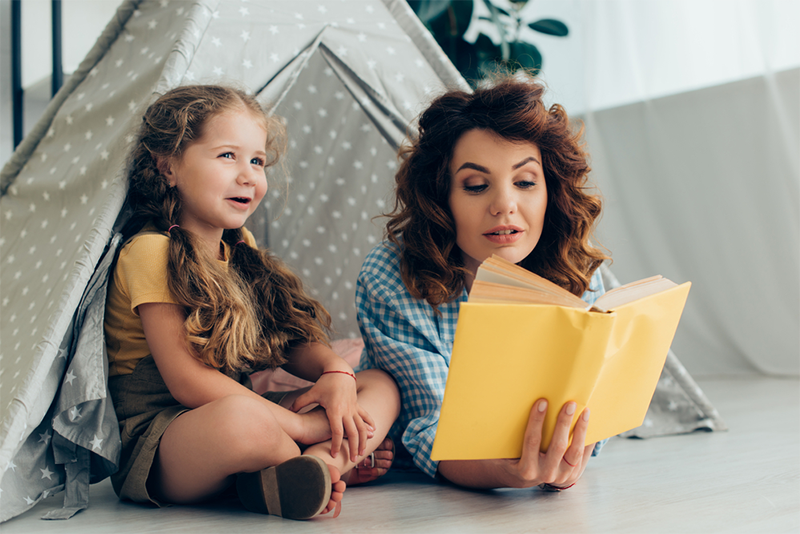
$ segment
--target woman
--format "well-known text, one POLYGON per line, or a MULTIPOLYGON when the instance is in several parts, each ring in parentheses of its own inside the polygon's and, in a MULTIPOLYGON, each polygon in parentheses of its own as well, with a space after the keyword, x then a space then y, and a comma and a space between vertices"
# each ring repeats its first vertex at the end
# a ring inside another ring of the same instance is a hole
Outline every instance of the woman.
POLYGON ((533 404, 520 459, 433 462, 430 457, 449 365, 460 303, 466 301, 479 264, 494 253, 539 274, 591 303, 604 292, 597 268, 607 257, 589 241, 601 208, 600 198, 587 190, 588 158, 581 145, 582 130, 574 131, 564 110, 558 104, 547 109, 543 102, 544 87, 533 79, 517 76, 504 78, 473 93, 453 90, 436 99, 419 118, 419 135, 400 151, 401 166, 396 176, 396 203, 386 228, 387 239, 368 254, 359 276, 356 300, 359 322, 366 348, 361 366, 385 370, 397 380, 404 403, 393 433, 422 471, 460 485, 479 488, 540 486, 557 490, 569 488, 579 479, 597 445, 582 446, 589 418, 588 410, 579 415, 570 444, 569 431, 576 405, 570 401, 560 408, 556 431, 546 453, 539 453, 542 424, 548 408, 545 398, 533 404))

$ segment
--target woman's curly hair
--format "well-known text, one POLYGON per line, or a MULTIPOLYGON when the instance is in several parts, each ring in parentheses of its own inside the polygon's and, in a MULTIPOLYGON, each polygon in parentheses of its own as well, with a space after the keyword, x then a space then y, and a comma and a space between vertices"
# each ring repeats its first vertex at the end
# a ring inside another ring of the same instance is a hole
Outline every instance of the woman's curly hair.
POLYGON ((543 102, 544 86, 533 78, 518 74, 502 77, 472 93, 459 90, 452 90, 435 99, 419 118, 418 134, 399 150, 400 167, 396 175, 395 205, 386 227, 387 238, 400 248, 401 275, 406 286, 414 297, 427 300, 434 308, 457 297, 463 290, 467 273, 456 239, 456 227, 449 205, 451 181, 450 166, 456 143, 467 132, 474 129, 490 131, 511 142, 529 142, 537 145, 541 152, 548 197, 543 231, 537 246, 519 265, 553 282, 579 296, 587 290, 592 274, 608 256, 589 242, 601 210, 601 198, 592 191, 587 179, 590 169, 582 143, 583 127, 574 130, 564 109, 557 104, 547 108, 543 102))
POLYGON ((286 353, 295 344, 316 341, 328 342, 327 333, 331 318, 323 306, 304 293, 301 280, 281 261, 267 251, 240 244, 243 234, 241 229, 225 230, 222 238, 230 246, 229 270, 223 267, 206 253, 198 238, 189 231, 178 227, 181 214, 181 201, 177 188, 170 186, 157 167, 160 159, 179 158, 191 144, 200 139, 209 120, 223 112, 245 110, 267 130, 266 169, 278 163, 285 148, 285 131, 279 119, 267 116, 255 98, 238 89, 212 85, 177 87, 158 98, 145 112, 137 143, 129 157, 128 168, 129 191, 127 201, 134 212, 123 233, 128 237, 148 226, 169 235, 168 266, 170 292, 178 304, 183 306, 187 315, 184 325, 187 340, 197 359, 210 366, 231 373, 277 366, 286 362, 286 353))

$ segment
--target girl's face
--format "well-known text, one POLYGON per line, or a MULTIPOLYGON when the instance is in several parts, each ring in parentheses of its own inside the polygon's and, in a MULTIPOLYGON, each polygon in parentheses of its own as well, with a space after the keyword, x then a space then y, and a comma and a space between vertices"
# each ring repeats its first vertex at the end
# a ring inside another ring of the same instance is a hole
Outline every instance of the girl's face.
POLYGON ((513 143, 488 130, 476 129, 466 132, 456 143, 450 167, 451 181, 449 204, 456 226, 456 242, 462 253, 465 265, 474 275, 482 261, 494 254, 514 263, 518 263, 530 254, 537 244, 542 232, 547 204, 547 192, 540 150, 537 145, 527 142, 513 143))
POLYGON ((240 228, 255 210, 267 191, 267 184, 265 172, 267 133, 262 124, 250 111, 234 109, 223 112, 209 119, 205 125, 203 135, 186 149, 180 158, 174 158, 165 163, 169 167, 162 172, 179 191, 182 206, 180 226, 197 234, 217 251, 223 230, 240 228))

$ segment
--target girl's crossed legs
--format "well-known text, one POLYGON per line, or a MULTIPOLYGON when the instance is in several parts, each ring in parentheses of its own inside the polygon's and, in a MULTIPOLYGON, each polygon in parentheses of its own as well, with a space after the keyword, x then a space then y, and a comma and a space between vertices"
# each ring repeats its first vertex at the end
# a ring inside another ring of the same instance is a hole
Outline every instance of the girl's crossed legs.
MULTIPOLYGON (((218 495, 233 484, 238 473, 259 471, 282 463, 301 454, 300 447, 279 424, 279 419, 267 403, 242 395, 231 395, 184 413, 171 423, 162 437, 148 483, 149 492, 168 503, 189 503, 201 501, 218 495)), ((341 475, 345 475, 382 443, 399 412, 400 406, 399 393, 393 379, 381 371, 369 370, 358 373, 358 403, 369 412, 375 423, 375 430, 372 437, 368 439, 364 455, 351 462, 347 440, 343 441, 341 449, 334 459, 331 455, 330 428, 324 411, 319 408, 301 416, 309 431, 303 441, 312 444, 302 453, 320 458, 330 468, 332 487, 331 499, 323 512, 331 511, 341 499, 346 485, 340 481, 341 475)), ((288 393, 280 405, 290 406, 302 391, 288 393)))

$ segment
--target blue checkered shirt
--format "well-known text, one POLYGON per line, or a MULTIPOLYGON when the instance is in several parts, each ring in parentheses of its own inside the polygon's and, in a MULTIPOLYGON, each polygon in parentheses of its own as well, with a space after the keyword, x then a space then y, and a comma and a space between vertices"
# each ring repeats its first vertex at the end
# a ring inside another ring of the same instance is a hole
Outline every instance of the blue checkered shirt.
MULTIPOLYGON (((468 300, 466 289, 459 298, 439 306, 440 315, 424 300, 415 299, 408 291, 401 278, 398 248, 393 243, 383 242, 372 250, 365 259, 358 278, 356 294, 357 316, 365 346, 360 365, 361 369, 374 368, 382 369, 392 375, 400 388, 403 407, 391 433, 396 442, 398 438, 411 455, 416 466, 431 477, 435 476, 438 464, 429 458, 438 423, 456 328, 460 303, 468 300)), ((593 303, 605 290, 598 270, 591 279, 590 288, 582 297, 588 303, 593 303)), ((599 451, 599 443, 593 454, 599 451)))

